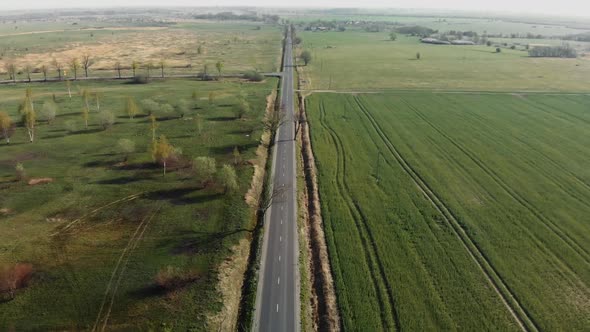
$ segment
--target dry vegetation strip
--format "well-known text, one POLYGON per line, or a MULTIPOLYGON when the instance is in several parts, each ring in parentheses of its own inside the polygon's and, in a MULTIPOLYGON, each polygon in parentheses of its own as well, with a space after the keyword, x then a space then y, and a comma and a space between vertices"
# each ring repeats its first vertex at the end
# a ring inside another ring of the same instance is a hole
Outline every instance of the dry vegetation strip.
POLYGON ((340 319, 336 301, 336 296, 324 231, 324 224, 322 220, 316 169, 305 108, 305 99, 300 96, 300 111, 302 115, 302 120, 300 137, 302 144, 302 155, 305 179, 305 195, 306 201, 303 205, 306 209, 307 232, 306 236, 310 245, 311 272, 310 276, 312 283, 314 316, 316 328, 325 331, 337 331, 341 330, 340 319))

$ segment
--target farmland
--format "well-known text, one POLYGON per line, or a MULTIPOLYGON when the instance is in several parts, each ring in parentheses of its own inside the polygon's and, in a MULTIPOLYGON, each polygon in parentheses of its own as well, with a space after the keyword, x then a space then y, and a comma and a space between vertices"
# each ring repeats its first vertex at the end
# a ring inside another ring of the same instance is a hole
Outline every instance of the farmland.
POLYGON ((590 212, 590 172, 587 166, 590 159, 588 95, 442 93, 424 92, 397 92, 378 94, 338 94, 316 93, 307 99, 307 109, 318 170, 322 211, 343 326, 347 330, 517 330, 521 327, 531 330, 584 330, 590 323, 590 246, 589 216, 590 212))
MULTIPOLYGON (((18 291, 13 300, 0 302, 0 326, 17 330, 86 330, 104 327, 118 330, 163 328, 209 330, 218 326, 210 325, 210 319, 226 305, 217 287, 220 264, 233 254, 233 249, 248 238, 253 227, 252 210, 243 199, 252 179, 254 161, 263 129, 261 122, 266 106, 266 98, 276 87, 276 80, 269 79, 262 83, 247 83, 237 80, 206 82, 191 80, 164 80, 138 85, 121 82, 72 82, 70 97, 65 83, 30 84, 33 103, 39 115, 54 99, 58 114, 50 124, 38 117, 35 142, 30 144, 25 128, 17 127, 10 144, 0 144, 0 266, 22 262, 32 264, 35 272, 27 287, 18 291), (202 156, 215 158, 218 173, 223 165, 233 165, 237 173, 239 189, 226 191, 219 179, 200 181, 191 169, 191 160, 202 156), (144 102, 147 98, 161 107, 150 110, 156 117, 156 136, 165 135, 174 149, 175 160, 169 163, 167 174, 163 175, 161 164, 153 163, 151 154, 152 128, 144 102), (27 179, 51 178, 54 182, 35 186, 16 180, 15 166, 18 162, 23 164, 27 179), (86 128, 82 110, 85 106, 84 91, 91 91, 89 120, 86 128), (138 114, 131 119, 125 109, 130 96, 140 107, 138 114), (105 129, 101 124, 104 111, 113 114, 114 123, 105 129), (248 102, 249 111, 240 116, 235 112, 242 101, 248 102), (135 149, 121 149, 121 138, 133 141, 135 149), (177 280, 172 284, 162 288, 163 280, 177 280), (177 111, 182 103, 187 107, 181 112, 177 111)), ((16 120, 19 106, 25 97, 25 85, 3 86, 0 90, 0 108, 16 120)))
MULTIPOLYGON (((520 41, 521 45, 516 49, 502 48, 501 53, 495 53, 496 47, 478 46, 451 46, 422 44, 417 37, 399 35, 395 42, 390 41, 387 31, 372 33, 352 28, 343 32, 314 32, 302 31, 303 47, 311 52, 313 60, 303 71, 306 83, 302 88, 317 90, 382 91, 399 89, 493 91, 554 91, 585 92, 590 91, 590 85, 586 78, 590 73, 590 58, 580 57, 576 59, 542 58, 529 58, 522 45, 526 45, 526 40, 520 41), (421 56, 420 60, 415 59, 418 52, 421 56)), ((511 42, 520 42, 517 38, 511 42)))

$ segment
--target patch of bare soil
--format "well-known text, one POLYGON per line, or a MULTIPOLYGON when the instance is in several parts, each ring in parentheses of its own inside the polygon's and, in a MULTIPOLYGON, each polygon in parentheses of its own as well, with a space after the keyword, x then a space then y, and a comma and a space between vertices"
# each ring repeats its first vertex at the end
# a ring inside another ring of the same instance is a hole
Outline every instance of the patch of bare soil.
POLYGON ((54 179, 52 178, 33 178, 35 179, 31 179, 28 181, 28 185, 32 186, 37 185, 46 184, 54 182, 54 179))

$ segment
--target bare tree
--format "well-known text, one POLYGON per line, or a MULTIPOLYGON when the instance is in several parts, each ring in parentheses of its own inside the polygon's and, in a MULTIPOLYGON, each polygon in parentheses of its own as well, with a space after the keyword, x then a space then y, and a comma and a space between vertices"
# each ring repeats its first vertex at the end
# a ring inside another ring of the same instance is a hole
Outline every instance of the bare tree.
POLYGON ((297 139, 297 136, 301 128, 305 122, 305 118, 302 109, 303 105, 302 107, 301 105, 299 110, 294 116, 293 122, 295 127, 294 140, 297 139))
POLYGON ((61 82, 62 78, 62 73, 63 67, 61 63, 56 59, 54 58, 52 62, 53 67, 54 66, 58 73, 58 78, 61 82))
POLYGON ((165 60, 161 59, 163 60, 160 60, 158 64, 161 70, 161 77, 164 78, 164 69, 166 65, 165 60))
POLYGON ((137 61, 133 61, 132 64, 132 69, 134 78, 136 75, 136 71, 139 67, 139 63, 137 61))
POLYGON ((280 110, 273 112, 269 118, 265 120, 264 125, 265 129, 269 131, 271 135, 270 145, 272 146, 275 142, 277 132, 280 127, 286 120, 286 114, 284 110, 284 106, 282 106, 280 110))
POLYGON ((82 67, 84 68, 85 72, 85 77, 88 77, 88 73, 90 66, 94 65, 93 64, 93 61, 90 56, 90 55, 87 54, 82 56, 82 67))
POLYGON ((115 69, 116 69, 118 74, 118 78, 121 79, 121 68, 122 70, 121 64, 118 60, 115 64, 115 69))
POLYGON ((267 213, 266 212, 272 205, 275 200, 284 199, 284 194, 288 192, 288 187, 273 188, 272 183, 266 186, 262 201, 260 203, 259 210, 263 215, 267 213))
POLYGON ((69 66, 70 64, 70 68, 74 73, 74 80, 77 80, 77 74, 79 67, 80 69, 80 64, 77 58, 72 58, 70 61, 69 66))
POLYGON ((16 82, 16 73, 17 71, 16 66, 15 64, 11 62, 7 62, 5 65, 5 69, 7 72, 9 76, 9 80, 14 80, 12 81, 16 82))
POLYGON ((27 64, 24 69, 27 76, 28 82, 31 82, 31 74, 33 70, 33 69, 30 64, 27 64))
POLYGON ((44 81, 48 81, 47 80, 48 67, 46 65, 42 65, 40 69, 44 76, 44 81))

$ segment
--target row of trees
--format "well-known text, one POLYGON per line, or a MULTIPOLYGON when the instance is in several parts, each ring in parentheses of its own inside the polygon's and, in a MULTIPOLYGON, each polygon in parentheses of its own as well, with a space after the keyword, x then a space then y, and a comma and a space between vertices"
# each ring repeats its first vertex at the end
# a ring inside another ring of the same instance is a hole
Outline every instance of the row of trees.
POLYGON ((577 58, 577 51, 569 45, 565 44, 560 46, 537 46, 529 49, 529 56, 534 57, 549 57, 570 58, 577 58))
MULTIPOLYGON (((45 81, 47 80, 51 68, 55 70, 59 80, 63 80, 67 75, 68 68, 73 75, 74 80, 78 80, 80 70, 84 70, 85 77, 88 78, 90 67, 94 64, 94 60, 89 55, 85 55, 80 58, 71 58, 66 65, 54 58, 51 62, 51 67, 45 64, 38 68, 34 68, 30 65, 26 65, 24 68, 20 69, 12 62, 5 62, 4 69, 8 76, 9 80, 16 82, 18 75, 25 74, 27 81, 32 82, 32 74, 37 73, 42 73, 45 81)), ((166 60, 161 60, 157 63, 149 62, 143 64, 133 60, 129 67, 125 67, 121 62, 117 61, 114 65, 114 69, 117 73, 118 79, 122 78, 122 70, 132 70, 133 77, 137 77, 137 71, 142 68, 146 70, 147 79, 151 77, 151 71, 155 69, 160 69, 160 77, 164 78, 167 65, 166 60)), ((223 73, 224 67, 223 61, 216 61, 215 66, 219 79, 223 73)), ((204 78, 209 78, 209 65, 205 64, 200 75, 204 78)))

